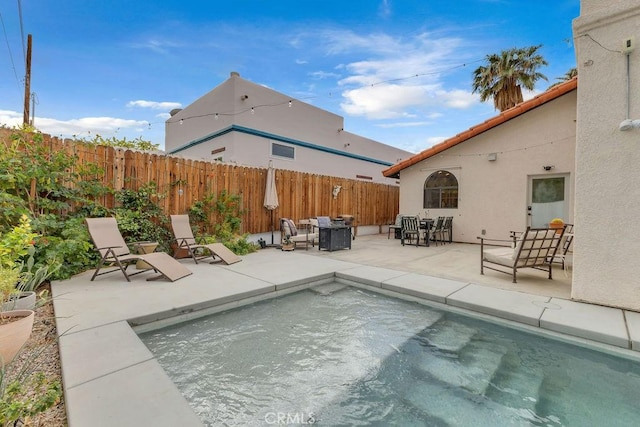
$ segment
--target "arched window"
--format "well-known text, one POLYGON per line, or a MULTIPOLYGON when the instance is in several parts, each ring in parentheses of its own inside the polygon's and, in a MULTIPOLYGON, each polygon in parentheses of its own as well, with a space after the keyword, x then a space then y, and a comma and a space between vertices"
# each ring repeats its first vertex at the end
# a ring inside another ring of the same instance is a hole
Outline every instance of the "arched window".
POLYGON ((435 208, 458 208, 458 181, 452 173, 444 170, 440 170, 431 174, 426 180, 424 186, 423 203, 423 207, 428 209, 435 208))

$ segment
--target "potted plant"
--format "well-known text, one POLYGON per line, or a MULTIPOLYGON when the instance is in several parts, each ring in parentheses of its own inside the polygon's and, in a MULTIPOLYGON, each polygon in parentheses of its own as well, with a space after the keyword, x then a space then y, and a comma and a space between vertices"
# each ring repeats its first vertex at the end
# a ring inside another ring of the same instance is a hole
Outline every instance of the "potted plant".
MULTIPOLYGON (((0 312, 0 365, 10 363, 28 339, 31 334, 35 312, 32 310, 14 310, 0 312)), ((20 276, 20 272, 16 269, 8 269, 0 266, 0 302, 3 303, 9 301, 11 297, 19 293, 15 286, 16 282, 20 276)))
POLYGON ((21 292, 18 286, 23 278, 28 276, 23 274, 23 266, 20 260, 29 254, 29 249, 33 247, 33 241, 37 235, 32 232, 30 221, 24 214, 18 225, 8 232, 0 236, 0 364, 6 364, 12 361, 31 334, 35 314, 33 310, 12 310, 15 306, 21 292))
POLYGON ((291 240, 291 236, 288 234, 286 234, 283 241, 281 246, 281 250, 286 251, 291 251, 295 250, 295 243, 291 240))
POLYGON ((549 224, 549 228, 556 229, 556 234, 560 234, 562 229, 564 226, 564 221, 560 218, 555 218, 551 220, 549 224))

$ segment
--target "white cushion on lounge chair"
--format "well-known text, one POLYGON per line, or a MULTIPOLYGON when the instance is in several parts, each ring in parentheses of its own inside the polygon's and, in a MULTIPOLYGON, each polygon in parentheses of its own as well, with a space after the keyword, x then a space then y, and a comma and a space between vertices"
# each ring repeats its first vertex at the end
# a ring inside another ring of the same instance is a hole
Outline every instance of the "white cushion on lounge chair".
POLYGON ((495 248, 484 250, 483 255, 484 260, 505 266, 512 267, 514 263, 514 249, 509 247, 498 247, 500 248, 495 248))
POLYGON ((481 274, 484 274, 484 268, 502 272, 512 275, 513 281, 516 284, 516 273, 518 268, 534 268, 547 271, 549 279, 552 279, 552 270, 551 261, 555 255, 564 232, 564 227, 558 234, 556 229, 536 228, 528 227, 526 231, 522 234, 515 244, 515 248, 504 247, 484 249, 484 240, 491 240, 480 237, 481 243, 481 274), (503 267, 507 267, 512 271, 506 271, 486 265, 485 262, 503 267))

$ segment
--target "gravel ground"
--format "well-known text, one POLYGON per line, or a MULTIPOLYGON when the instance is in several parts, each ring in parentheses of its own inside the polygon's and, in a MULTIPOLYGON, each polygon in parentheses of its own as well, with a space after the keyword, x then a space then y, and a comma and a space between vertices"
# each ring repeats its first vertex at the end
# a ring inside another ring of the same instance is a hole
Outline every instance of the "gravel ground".
MULTIPOLYGON (((49 299, 46 303, 36 309, 33 331, 29 340, 19 355, 7 370, 9 375, 18 370, 25 363, 30 363, 30 359, 38 364, 37 371, 44 372, 48 379, 56 379, 62 384, 61 370, 53 302, 49 299), (42 353, 34 357, 40 350, 42 353)), ((37 426, 56 427, 67 426, 67 421, 64 400, 61 396, 60 401, 48 410, 27 421, 24 426, 37 426)), ((44 289, 50 290, 49 285, 39 287, 38 292, 44 289)))

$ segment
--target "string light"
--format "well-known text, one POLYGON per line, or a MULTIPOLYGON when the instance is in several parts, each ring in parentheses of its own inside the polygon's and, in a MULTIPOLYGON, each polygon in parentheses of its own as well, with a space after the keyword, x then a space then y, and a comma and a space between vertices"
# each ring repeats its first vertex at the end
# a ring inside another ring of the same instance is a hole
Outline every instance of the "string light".
MULTIPOLYGON (((433 71, 424 73, 417 73, 409 76, 375 82, 368 85, 363 85, 362 88, 367 87, 372 87, 385 84, 408 80, 431 75, 439 74, 461 68, 464 68, 472 64, 487 60, 484 58, 480 59, 433 71)), ((267 107, 274 107, 286 104, 291 108, 293 103, 292 98, 284 102, 271 104, 256 105, 250 108, 246 108, 241 110, 227 113, 221 112, 210 113, 185 117, 180 119, 178 123, 183 124, 184 120, 213 116, 215 120, 219 120, 219 116, 234 116, 249 112, 254 115, 256 109, 267 107)), ((604 49, 613 52, 621 52, 607 48, 594 39, 588 33, 577 37, 587 37, 604 49)), ((303 98, 297 98, 302 101, 319 98, 323 95, 316 95, 303 98)), ((175 122, 170 119, 165 122, 156 122, 153 124, 170 124, 175 122)), ((333 99, 334 94, 330 91, 326 96, 333 99)), ((149 127, 152 125, 149 122, 149 127)))
MULTIPOLYGON (((575 137, 567 137, 559 139, 539 144, 529 146, 525 147, 521 147, 508 150, 499 151, 497 152, 493 151, 490 153, 481 153, 459 154, 448 154, 444 152, 437 155, 443 157, 485 157, 489 154, 493 154, 494 153, 499 154, 514 153, 512 152, 526 151, 530 149, 542 147, 549 145, 565 143, 575 141, 575 137)), ((426 151, 430 149, 425 150, 426 151)))

